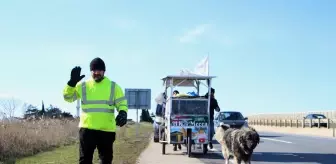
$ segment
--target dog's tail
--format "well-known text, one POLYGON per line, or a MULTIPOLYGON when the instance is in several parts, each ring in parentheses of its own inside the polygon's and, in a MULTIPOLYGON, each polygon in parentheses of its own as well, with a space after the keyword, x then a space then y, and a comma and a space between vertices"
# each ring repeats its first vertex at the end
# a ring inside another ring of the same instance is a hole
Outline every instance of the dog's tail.
POLYGON ((254 135, 255 137, 256 142, 259 144, 260 140, 260 138, 259 134, 256 130, 256 129, 250 126, 249 125, 249 129, 255 133, 254 135))
POLYGON ((255 128, 251 126, 248 126, 249 129, 253 131, 257 132, 255 128))

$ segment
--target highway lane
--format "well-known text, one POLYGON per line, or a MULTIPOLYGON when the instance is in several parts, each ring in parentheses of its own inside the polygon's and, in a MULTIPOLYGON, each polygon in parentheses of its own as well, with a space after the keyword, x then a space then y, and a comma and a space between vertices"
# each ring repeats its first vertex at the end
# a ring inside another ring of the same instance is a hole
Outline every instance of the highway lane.
MULTIPOLYGON (((286 163, 305 164, 336 164, 336 139, 332 139, 320 137, 314 137, 299 135, 293 135, 277 133, 265 132, 259 132, 261 138, 261 142, 255 150, 253 154, 252 161, 253 164, 282 164, 286 163)), ((217 150, 211 151, 206 155, 195 154, 195 158, 197 158, 203 162, 207 164, 223 164, 224 159, 221 154, 220 150, 220 146, 217 142, 213 147, 217 150)))

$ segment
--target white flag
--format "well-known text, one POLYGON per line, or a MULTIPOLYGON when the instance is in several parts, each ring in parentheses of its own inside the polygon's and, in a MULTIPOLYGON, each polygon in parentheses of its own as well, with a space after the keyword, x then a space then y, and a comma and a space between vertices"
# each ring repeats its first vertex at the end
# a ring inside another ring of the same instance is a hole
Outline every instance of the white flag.
POLYGON ((194 70, 195 73, 205 76, 209 76, 209 56, 207 56, 207 57, 200 61, 197 65, 194 70))

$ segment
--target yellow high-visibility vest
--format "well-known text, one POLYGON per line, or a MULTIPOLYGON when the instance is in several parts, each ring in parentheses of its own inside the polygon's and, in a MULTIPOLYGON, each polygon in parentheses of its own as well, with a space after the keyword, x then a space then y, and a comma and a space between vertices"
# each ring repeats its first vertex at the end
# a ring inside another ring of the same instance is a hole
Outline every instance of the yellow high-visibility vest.
POLYGON ((73 102, 80 98, 82 111, 81 111, 79 127, 97 130, 112 132, 116 132, 116 125, 115 116, 114 112, 116 107, 118 112, 121 110, 128 112, 127 100, 124 95, 123 91, 119 85, 106 77, 99 83, 95 82, 93 78, 91 78, 84 82, 77 83, 76 87, 72 87, 68 85, 66 85, 63 91, 63 96, 65 101, 69 102, 73 102))

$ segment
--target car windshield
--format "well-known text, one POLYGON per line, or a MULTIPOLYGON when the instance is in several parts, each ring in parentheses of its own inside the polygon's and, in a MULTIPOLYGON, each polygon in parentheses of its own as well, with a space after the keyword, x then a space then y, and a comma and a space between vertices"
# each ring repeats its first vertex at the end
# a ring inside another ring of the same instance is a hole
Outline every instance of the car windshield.
POLYGON ((219 120, 244 120, 244 118, 240 112, 220 112, 218 116, 219 120))
POLYGON ((320 119, 324 119, 327 118, 323 115, 313 115, 314 118, 320 119))

